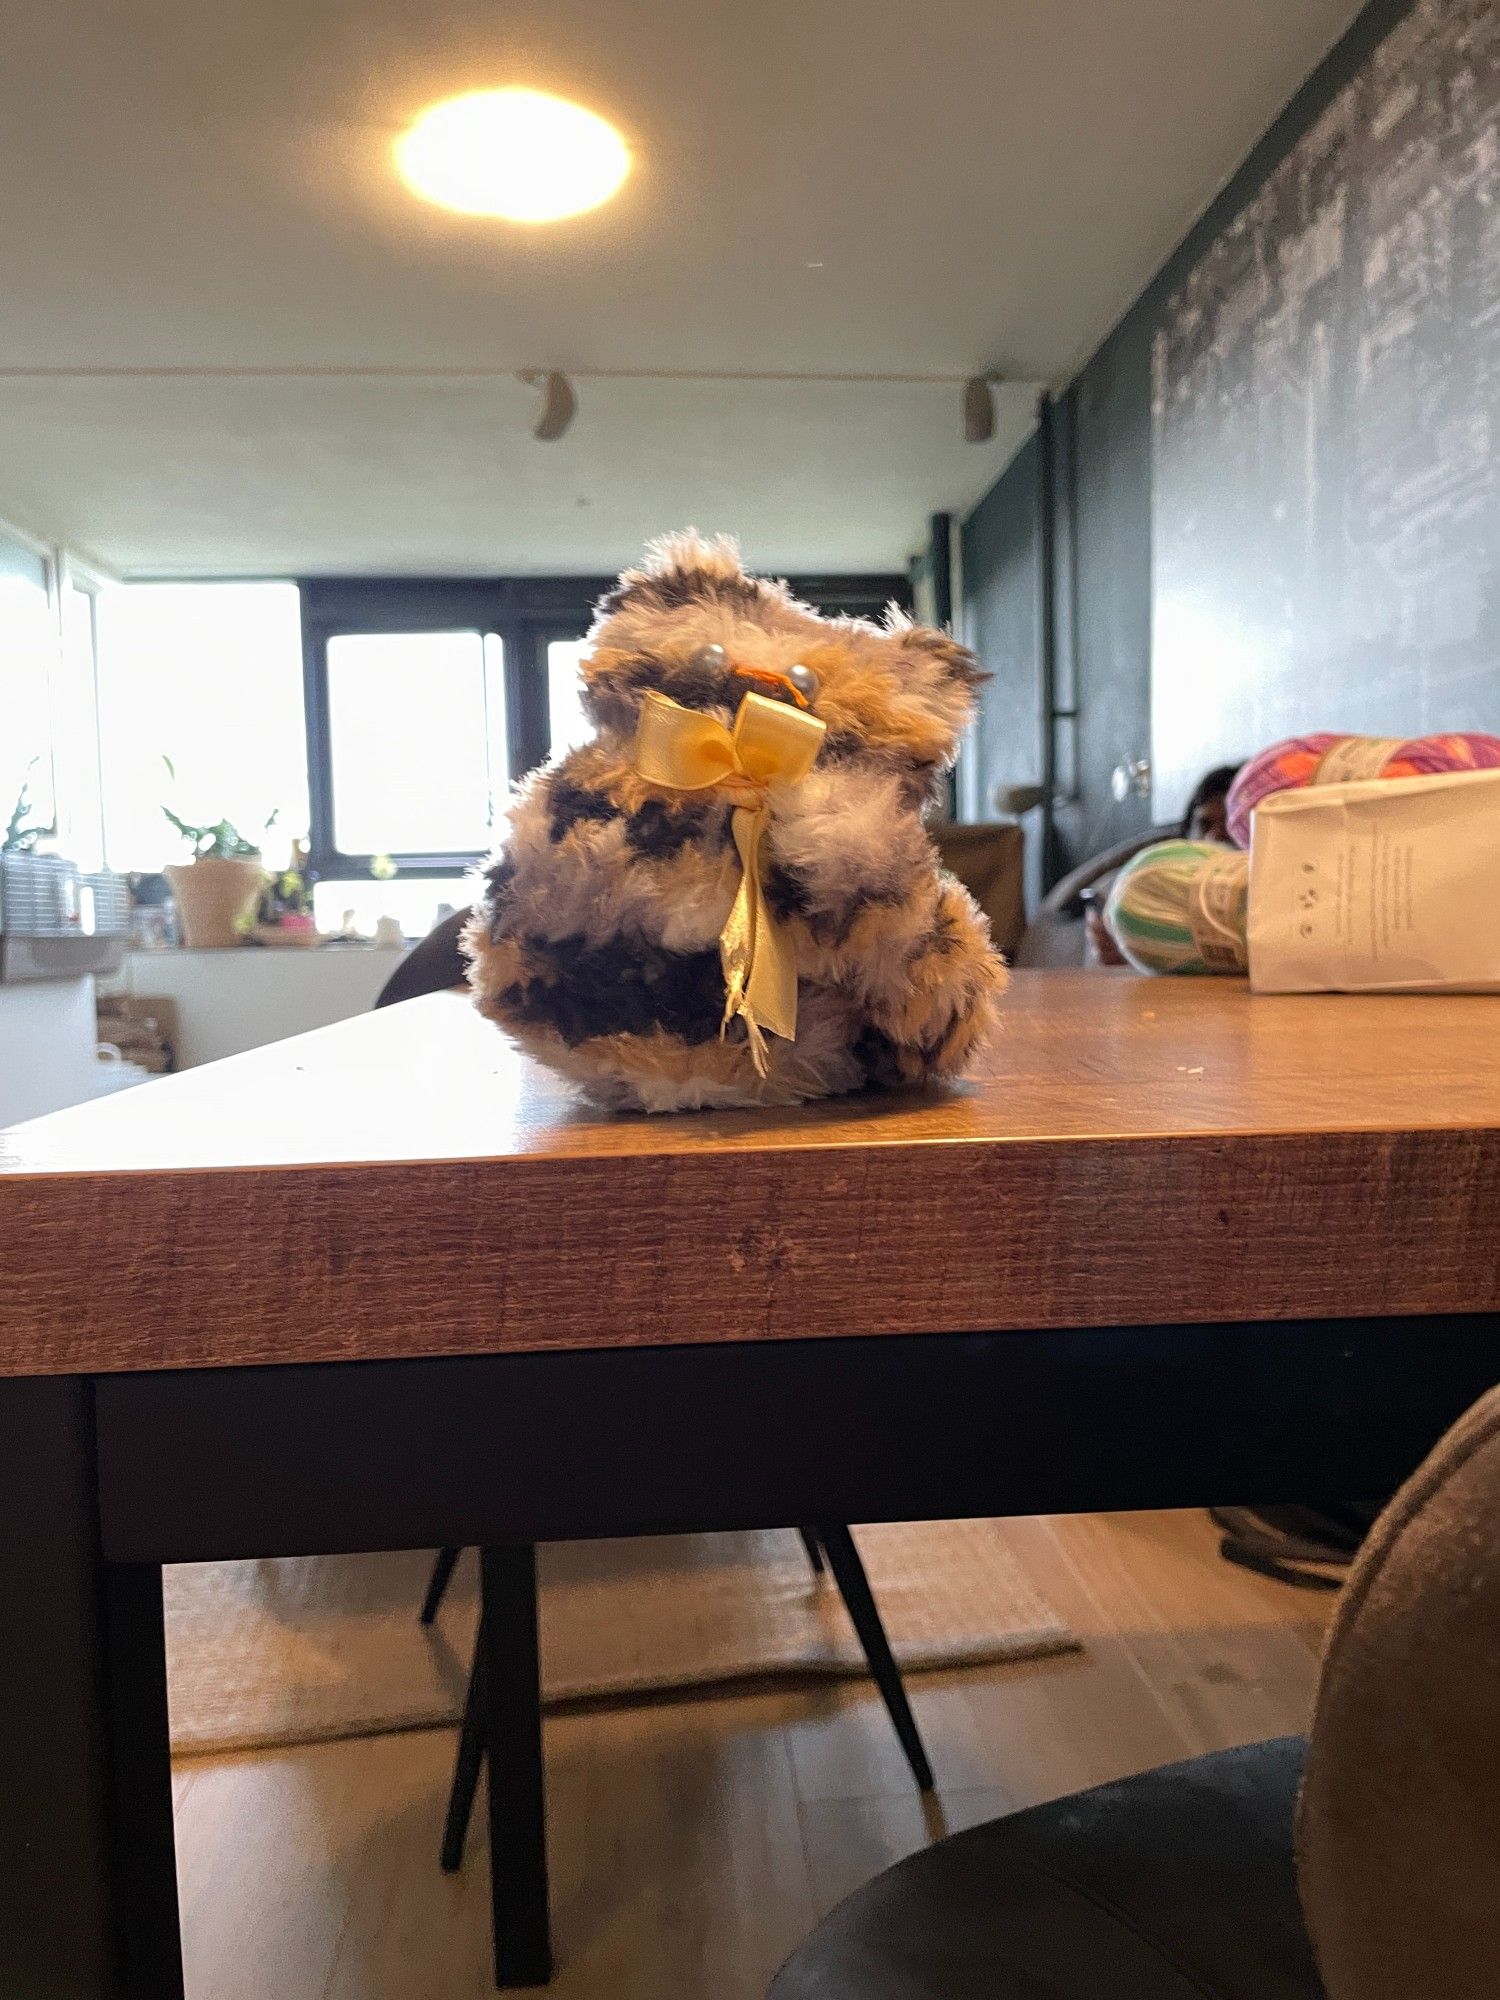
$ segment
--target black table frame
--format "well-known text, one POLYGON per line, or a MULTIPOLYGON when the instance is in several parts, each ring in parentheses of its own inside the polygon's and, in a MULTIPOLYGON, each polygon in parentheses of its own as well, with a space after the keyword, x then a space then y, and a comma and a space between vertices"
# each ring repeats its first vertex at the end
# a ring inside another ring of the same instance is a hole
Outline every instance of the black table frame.
POLYGON ((5 2000, 177 2000, 182 1991, 167 1738, 161 1563, 466 1544, 503 1548, 549 1540, 838 1520, 919 1519, 1353 1497, 1388 1492, 1500 1372, 1500 1315, 834 1339, 0 1381, 0 1966, 5 2000))

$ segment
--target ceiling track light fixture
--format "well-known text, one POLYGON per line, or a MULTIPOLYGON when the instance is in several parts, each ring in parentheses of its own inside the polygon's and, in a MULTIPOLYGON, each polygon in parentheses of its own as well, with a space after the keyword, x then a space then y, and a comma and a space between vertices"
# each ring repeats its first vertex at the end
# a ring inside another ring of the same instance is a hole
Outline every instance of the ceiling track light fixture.
POLYGON ((520 371, 518 379, 527 385, 543 392, 543 407, 531 434, 537 441, 550 442, 559 440, 571 425, 577 409, 577 395, 567 375, 559 371, 520 371))
POLYGON ((1000 375, 973 375, 964 382, 962 394, 962 421, 964 441, 971 444, 989 442, 994 435, 996 414, 993 386, 1004 380, 1000 375))

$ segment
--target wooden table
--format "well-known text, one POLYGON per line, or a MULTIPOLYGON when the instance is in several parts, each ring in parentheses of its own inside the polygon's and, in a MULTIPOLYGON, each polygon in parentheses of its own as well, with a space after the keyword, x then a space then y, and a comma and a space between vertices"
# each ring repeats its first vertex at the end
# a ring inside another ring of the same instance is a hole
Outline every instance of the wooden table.
POLYGON ((1500 1004, 1493 999, 1251 998, 1239 983, 1039 972, 1016 977, 988 1078, 948 1097, 874 1098, 785 1113, 609 1120, 575 1106, 452 994, 414 1002, 0 1135, 0 1483, 6 1503, 0 1578, 0 1988, 9 2000, 171 2000, 179 1991, 159 1565, 172 1561, 779 1524, 1339 1497, 1388 1489, 1500 1370, 1500 1004))

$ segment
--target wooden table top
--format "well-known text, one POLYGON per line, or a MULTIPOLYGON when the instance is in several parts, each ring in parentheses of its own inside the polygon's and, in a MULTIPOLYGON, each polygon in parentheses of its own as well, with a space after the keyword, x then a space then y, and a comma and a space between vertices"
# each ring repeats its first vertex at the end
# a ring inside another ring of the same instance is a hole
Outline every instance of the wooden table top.
POLYGON ((862 1097, 786 1112, 612 1118, 580 1106, 452 993, 409 1003, 0 1133, 0 1374, 83 1372, 815 1335, 1500 1310, 1500 1001, 1492 997, 1252 997, 1240 981, 1147 981, 1128 974, 1037 972, 1014 975, 999 1043, 983 1079, 947 1094, 862 1097))

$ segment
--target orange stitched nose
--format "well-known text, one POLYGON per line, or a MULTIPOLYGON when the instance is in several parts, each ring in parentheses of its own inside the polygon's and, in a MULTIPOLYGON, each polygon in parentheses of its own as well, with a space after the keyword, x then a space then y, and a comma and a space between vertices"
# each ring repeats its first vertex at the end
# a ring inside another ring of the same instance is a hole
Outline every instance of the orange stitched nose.
POLYGON ((735 663, 731 670, 736 676, 757 682, 780 693, 789 694, 799 708, 805 709, 810 706, 809 698, 790 673, 735 663))

